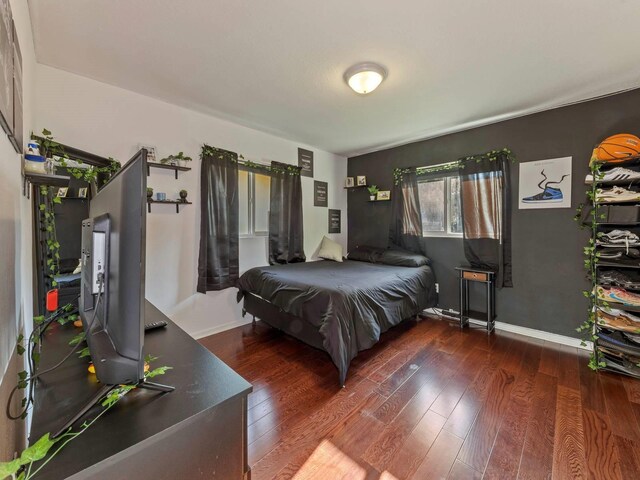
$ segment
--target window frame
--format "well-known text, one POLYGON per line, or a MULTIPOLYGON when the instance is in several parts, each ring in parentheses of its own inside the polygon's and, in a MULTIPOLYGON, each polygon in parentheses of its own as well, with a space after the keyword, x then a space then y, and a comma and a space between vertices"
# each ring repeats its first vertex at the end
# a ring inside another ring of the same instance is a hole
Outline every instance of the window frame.
POLYGON ((444 180, 444 215, 446 227, 446 231, 433 231, 425 230, 423 224, 423 238, 463 238, 463 232, 451 232, 452 218, 452 210, 450 206, 452 189, 451 186, 451 182, 455 175, 454 175, 437 178, 426 178, 418 181, 418 184, 427 183, 440 180, 444 180))
MULTIPOLYGON (((268 177, 270 175, 252 171, 254 170, 239 168, 247 173, 247 178, 248 206, 247 217, 248 233, 239 233, 239 238, 246 238, 267 237, 269 233, 268 230, 264 231, 256 231, 256 206, 255 208, 256 186, 255 175, 264 175, 268 177)), ((242 215, 241 211, 238 215, 242 215)), ((267 225, 268 223, 268 217, 267 219, 267 225)))

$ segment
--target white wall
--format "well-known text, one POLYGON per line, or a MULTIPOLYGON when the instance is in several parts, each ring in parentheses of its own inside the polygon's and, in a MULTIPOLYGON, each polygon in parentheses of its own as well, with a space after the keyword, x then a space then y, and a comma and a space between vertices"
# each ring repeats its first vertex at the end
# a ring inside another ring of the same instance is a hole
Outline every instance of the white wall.
MULTIPOLYGON (((32 242, 32 213, 29 201, 22 194, 21 161, 20 155, 16 153, 4 132, 0 128, 0 206, 0 270, 3 276, 0 286, 0 382, 4 375, 10 356, 14 350, 18 333, 22 326, 30 327, 33 309, 32 290, 32 242)), ((33 95, 35 64, 35 55, 27 2, 11 0, 11 6, 23 60, 23 127, 25 132, 30 131, 33 119, 33 95)))
MULTIPOLYGON (((194 204, 182 207, 178 216, 173 206, 154 205, 147 221, 147 265, 146 288, 147 298, 195 337, 240 324, 240 306, 235 302, 236 288, 204 295, 195 292, 199 241, 199 151, 203 143, 237 152, 254 161, 267 162, 273 160, 297 164, 297 147, 307 148, 315 152, 315 179, 329 182, 329 208, 342 209, 342 233, 329 236, 346 246, 346 218, 347 196, 343 187, 346 174, 346 159, 305 145, 296 143, 73 74, 43 65, 37 65, 36 114, 38 131, 46 127, 63 143, 104 156, 111 156, 121 161, 127 161, 137 150, 140 143, 156 146, 159 158, 180 151, 194 158, 192 171, 181 174, 177 182, 171 171, 154 170, 147 182, 156 191, 166 192, 169 198, 177 198, 178 190, 185 188, 194 204)), ((312 193, 313 179, 302 176, 304 219, 305 253, 311 259, 328 227, 328 208, 314 207, 312 193)), ((266 238, 240 239, 240 271, 267 263, 266 238)))
MULTIPOLYGON (((32 278, 32 213, 30 200, 22 195, 21 158, 15 151, 4 132, 0 129, 0 268, 3 277, 0 283, 0 384, 3 384, 2 392, 8 393, 9 389, 16 380, 17 370, 23 370, 21 357, 11 362, 15 354, 16 340, 21 330, 27 335, 31 332, 33 309, 32 278), (7 370, 10 364, 12 370, 7 370)), ((23 127, 25 132, 29 132, 33 123, 33 94, 35 67, 35 57, 28 6, 24 1, 10 0, 22 57, 23 71, 23 127)), ((6 461, 12 458, 15 450, 20 448, 24 442, 21 433, 22 427, 19 423, 10 421, 2 414, 0 425, 2 443, 0 447, 0 461, 6 461)), ((4 395, 0 395, 0 404, 4 409, 7 399, 4 395)))

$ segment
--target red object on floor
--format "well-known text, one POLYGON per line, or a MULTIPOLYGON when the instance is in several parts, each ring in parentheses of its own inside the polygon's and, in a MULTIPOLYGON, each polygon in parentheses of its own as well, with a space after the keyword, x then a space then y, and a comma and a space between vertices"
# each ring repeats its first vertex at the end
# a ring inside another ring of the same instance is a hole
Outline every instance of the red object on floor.
POLYGON ((46 305, 47 311, 52 312, 57 310, 58 308, 58 289, 53 289, 47 292, 46 301, 46 305))

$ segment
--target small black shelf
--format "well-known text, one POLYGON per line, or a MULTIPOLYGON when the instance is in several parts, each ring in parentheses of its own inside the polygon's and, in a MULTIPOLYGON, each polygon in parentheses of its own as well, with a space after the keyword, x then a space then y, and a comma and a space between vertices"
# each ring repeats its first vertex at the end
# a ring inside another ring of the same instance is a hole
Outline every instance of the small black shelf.
POLYGON ((392 199, 385 199, 383 200, 368 200, 369 203, 387 202, 388 202, 392 199))
POLYGON ((179 213, 179 206, 182 205, 190 205, 193 203, 189 201, 175 200, 165 200, 161 201, 157 200, 149 199, 147 200, 148 206, 148 212, 151 213, 151 204, 158 204, 175 205, 176 207, 176 213, 179 213))
POLYGON ((151 162, 147 162, 147 175, 150 176, 150 167, 168 170, 174 170, 175 174, 175 179, 178 179, 178 172, 183 172, 191 170, 191 168, 187 167, 157 163, 151 162))
POLYGON ((43 185, 57 187, 64 187, 69 185, 70 177, 68 176, 23 172, 23 195, 28 195, 27 184, 32 185, 43 185))
POLYGON ((343 188, 348 190, 358 188, 367 188, 371 185, 355 185, 351 187, 343 187, 343 188))

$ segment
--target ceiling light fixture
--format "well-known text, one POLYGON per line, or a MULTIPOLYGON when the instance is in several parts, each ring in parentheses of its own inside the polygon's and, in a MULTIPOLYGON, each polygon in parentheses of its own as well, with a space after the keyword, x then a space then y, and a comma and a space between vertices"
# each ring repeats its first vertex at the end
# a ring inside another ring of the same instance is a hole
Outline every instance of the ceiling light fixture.
POLYGON ((375 90, 382 82, 386 78, 387 72, 382 66, 374 63, 361 63, 351 67, 345 72, 344 77, 346 83, 358 94, 367 94, 375 90))

